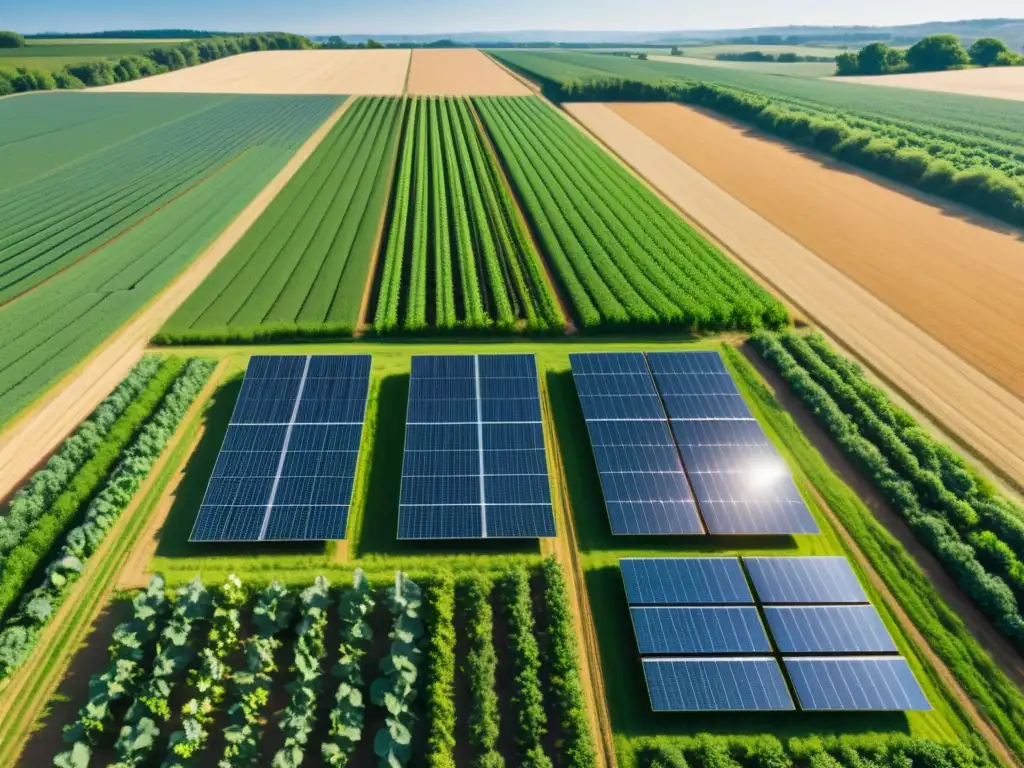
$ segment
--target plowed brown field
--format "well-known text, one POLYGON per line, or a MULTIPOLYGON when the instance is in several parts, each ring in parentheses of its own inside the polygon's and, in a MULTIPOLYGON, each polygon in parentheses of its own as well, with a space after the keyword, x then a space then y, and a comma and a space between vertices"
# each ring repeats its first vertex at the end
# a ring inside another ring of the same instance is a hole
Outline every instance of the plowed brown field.
POLYGON ((688 215, 946 427, 1018 482, 1024 481, 1024 347, 1024 245, 1018 238, 977 226, 864 177, 811 159, 780 144, 750 135, 741 128, 677 105, 632 104, 628 105, 572 105, 569 111, 688 215))
POLYGON ((411 95, 504 96, 531 95, 529 89, 480 51, 474 49, 428 50, 415 50, 412 55, 411 67, 406 92, 411 95))
POLYGON ((254 94, 399 95, 403 93, 410 57, 409 50, 317 50, 313 51, 267 51, 236 55, 198 66, 101 88, 96 90, 145 92, 254 94))

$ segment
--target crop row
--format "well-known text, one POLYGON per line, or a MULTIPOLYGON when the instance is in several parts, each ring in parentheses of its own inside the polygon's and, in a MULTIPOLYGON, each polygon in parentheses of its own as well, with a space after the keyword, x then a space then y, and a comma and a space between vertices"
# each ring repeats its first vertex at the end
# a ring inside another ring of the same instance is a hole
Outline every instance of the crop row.
MULTIPOLYGON (((79 455, 78 471, 58 473, 47 467, 42 482, 30 481, 26 492, 17 494, 11 505, 17 508, 34 504, 39 514, 32 519, 31 529, 3 558, 0 582, 6 613, 0 633, 0 679, 8 676, 23 663, 63 598, 139 488, 215 366, 207 360, 170 358, 153 372, 151 362, 142 362, 97 413, 106 424, 114 416, 106 412, 131 390, 138 389, 138 394, 107 427, 105 435, 87 451, 91 456, 79 455), (29 578, 42 571, 42 583, 33 589, 25 591, 29 578), (77 518, 83 522, 68 531, 67 526, 77 518), (40 497, 40 484, 53 482, 40 497)), ((67 441, 81 448, 83 434, 92 431, 86 426, 67 441)), ((95 416, 90 424, 102 423, 95 416)), ((64 447, 57 456, 67 456, 64 447)))
POLYGON ((918 539, 933 553, 978 607, 1020 648, 1024 648, 1024 621, 1019 606, 1024 597, 1024 509, 997 495, 952 449, 932 439, 911 417, 891 403, 884 392, 870 383, 856 365, 836 354, 819 334, 803 337, 790 332, 780 336, 756 335, 755 342, 767 360, 780 372, 848 456, 870 478, 887 502, 900 514, 918 539))
MULTIPOLYGON (((298 145, 337 107, 338 99, 289 97, 210 97, 172 126, 157 127, 115 146, 88 144, 96 151, 53 169, 36 154, 35 170, 19 184, 0 193, 0 271, 5 271, 6 297, 31 289, 0 307, 0 423, 4 423, 119 328, 204 250, 282 167, 298 145), (181 177, 174 168, 190 167, 192 176, 181 177)), ((72 109, 59 121, 52 121, 53 142, 74 142, 77 135, 72 109)), ((20 142, 0 150, 0 163, 7 152, 18 152, 20 142)), ((133 109, 146 110, 149 102, 143 98, 133 109)), ((133 104, 135 95, 120 95, 133 104)))
POLYGON ((562 327, 564 322, 540 259, 517 212, 498 165, 485 143, 469 100, 455 98, 423 98, 410 100, 404 131, 400 166, 393 193, 391 223, 382 257, 374 326, 380 332, 462 328, 479 329, 494 326, 506 330, 522 327, 533 330, 562 327))
POLYGON ((476 105, 514 183, 538 238, 583 328, 613 325, 675 326, 690 329, 780 327, 789 319, 784 307, 705 240, 623 168, 572 125, 539 100, 531 97, 477 98, 476 105))
POLYGON ((369 271, 384 210, 403 113, 402 100, 378 97, 357 99, 309 159, 222 262, 167 322, 156 339, 165 343, 239 341, 297 338, 305 336, 350 334, 358 322, 369 271))
MULTIPOLYGON (((424 589, 400 572, 386 589, 374 588, 357 568, 351 586, 334 590, 322 576, 298 594, 274 582, 257 592, 230 575, 221 586, 209 589, 197 578, 172 592, 158 574, 133 600, 133 615, 113 631, 109 664, 95 672, 76 720, 65 727, 66 748, 54 760, 62 768, 87 768, 97 752, 115 751, 119 766, 161 765, 165 768, 219 760, 222 767, 267 764, 285 768, 320 759, 330 765, 371 764, 371 750, 382 766, 405 767, 419 750, 434 768, 455 766, 457 716, 469 719, 469 742, 465 747, 475 764, 495 768, 514 765, 552 765, 551 746, 540 741, 548 720, 566 726, 559 709, 547 711, 539 677, 542 667, 548 670, 551 690, 563 683, 550 673, 568 660, 567 676, 579 680, 574 652, 546 651, 537 643, 554 625, 545 619, 535 628, 533 615, 569 616, 564 594, 551 587, 561 575, 553 561, 540 576, 544 594, 535 607, 530 588, 531 573, 520 567, 501 577, 498 589, 485 576, 442 574, 424 589), (512 682, 509 723, 499 723, 496 677, 501 664, 512 682), (458 664, 456 624, 468 626, 466 666, 458 664), (498 637, 492 619, 492 599, 506 617, 509 638, 498 637), (456 687, 466 684, 472 701, 468 712, 456 713, 456 687), (497 748, 500 731, 506 727, 518 743, 503 756, 497 748), (276 718, 270 718, 270 704, 284 688, 287 703, 276 718), (335 620, 340 642, 335 652, 327 647, 328 625, 335 620), (272 756, 259 753, 273 729, 279 749, 272 756), (334 681, 329 705, 324 690, 327 669, 334 681), (223 722, 223 739, 212 738, 210 725, 223 722), (368 657, 386 632, 387 646, 368 657), (365 728, 369 718, 380 725, 374 732, 365 728), (494 646, 507 646, 500 662, 494 646), (213 755, 216 740, 225 745, 213 755)), ((559 747, 558 765, 595 765, 587 737, 573 739, 577 748, 559 747)))

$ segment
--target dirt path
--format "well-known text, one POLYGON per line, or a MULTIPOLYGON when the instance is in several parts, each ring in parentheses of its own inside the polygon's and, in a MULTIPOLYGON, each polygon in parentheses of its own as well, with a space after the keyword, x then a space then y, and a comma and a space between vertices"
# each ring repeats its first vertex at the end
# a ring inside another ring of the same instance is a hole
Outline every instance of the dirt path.
POLYGON ((87 564, 80 578, 70 589, 61 605, 44 630, 28 661, 0 688, 0 765, 15 765, 24 745, 63 679, 76 652, 91 632, 96 618, 107 603, 118 581, 119 576, 147 521, 137 516, 141 504, 151 490, 193 421, 199 417, 206 402, 212 394, 218 375, 216 370, 183 419, 181 424, 129 505, 119 517, 87 564))
POLYGON ((353 100, 346 100, 302 146, 283 168, 205 251, 201 254, 162 292, 107 341, 59 382, 42 398, 11 422, 0 437, 0 498, 7 496, 96 406, 124 377, 139 359, 151 338, 188 296, 200 285, 262 213, 328 133, 353 100))
MULTIPOLYGON (((751 348, 747 344, 740 349, 765 380, 776 399, 792 417, 802 432, 841 479, 850 486, 878 520, 904 547, 926 575, 942 598, 966 624, 974 637, 1016 684, 1024 686, 1024 661, 1005 637, 998 633, 972 602, 967 598, 938 562, 916 539, 899 516, 881 499, 874 488, 847 459, 802 403, 751 348)), ((949 669, 933 650, 851 536, 813 484, 811 489, 822 509, 900 624, 906 635, 934 669, 994 752, 1008 765, 1016 764, 1013 754, 949 669)))
POLYGON ((492 59, 480 51, 473 49, 418 49, 413 52, 406 92, 411 95, 491 96, 507 96, 530 95, 531 91, 501 68, 496 65, 492 59))
POLYGON ((548 433, 547 438, 551 474, 558 479, 558 487, 561 491, 557 504, 561 510, 561 533, 553 542, 555 556, 568 571, 567 581, 569 596, 580 644, 578 648, 581 680, 584 691, 598 765, 615 768, 617 764, 613 730, 604 682, 597 636, 590 607, 583 566, 580 555, 564 467, 553 430, 553 419, 546 381, 541 378, 541 401, 548 433))
MULTIPOLYGON (((956 436, 1017 487, 1024 485, 1024 403, 844 274, 714 183, 604 105, 582 104, 568 106, 569 112, 743 264, 757 274, 817 324, 830 332, 901 394, 929 414, 947 431, 956 436)), ((947 325, 961 328, 964 324, 959 315, 947 325)), ((1021 349, 1019 339, 1010 346, 1021 349)))
POLYGON ((830 78, 831 83, 854 83, 877 86, 952 93, 1012 100, 1024 100, 1024 69, 1017 67, 994 67, 996 68, 974 69, 928 73, 917 73, 862 77, 844 77, 830 78))
POLYGON ((94 89, 100 91, 183 93, 275 94, 400 95, 403 91, 410 58, 410 50, 354 50, 266 51, 242 54, 156 76, 94 89))

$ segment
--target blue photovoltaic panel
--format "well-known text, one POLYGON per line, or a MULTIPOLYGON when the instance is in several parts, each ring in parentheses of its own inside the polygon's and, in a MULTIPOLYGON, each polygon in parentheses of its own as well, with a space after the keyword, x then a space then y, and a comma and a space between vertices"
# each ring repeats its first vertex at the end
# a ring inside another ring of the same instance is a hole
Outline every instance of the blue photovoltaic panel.
POLYGON ((756 711, 793 710, 794 706, 777 662, 774 658, 750 658, 734 659, 704 658, 666 659, 644 658, 642 662, 653 711, 756 711))
POLYGON ((634 607, 630 609, 640 655, 677 654, 724 654, 771 653, 771 647, 756 607, 724 607, 655 606, 651 607, 634 607))
POLYGON ((703 534, 704 530, 658 395, 641 353, 611 353, 607 354, 570 354, 574 380, 586 421, 613 534, 703 534))
POLYGON ((711 351, 649 353, 647 357, 657 388, 665 405, 692 489, 708 531, 713 534, 806 534, 818 532, 818 527, 798 491, 786 464, 770 443, 739 393, 719 354, 711 351))
POLYGON ((513 538, 535 538, 555 535, 535 359, 531 354, 473 355, 413 356, 400 505, 398 538, 405 539, 513 538))
POLYGON ((842 556, 827 557, 744 557, 743 559, 760 602, 767 604, 804 604, 809 603, 828 604, 865 603, 869 602, 848 561, 842 556))
POLYGON ((776 645, 781 653, 897 653, 897 648, 877 611, 870 605, 832 605, 828 606, 766 606, 764 611, 776 645))
POLYGON ((823 711, 926 711, 931 707, 905 659, 901 657, 807 657, 803 658, 784 658, 784 662, 795 689, 801 709, 823 711))
POLYGON ((629 605, 684 605, 753 604, 754 600, 738 558, 734 557, 662 557, 658 558, 624 558, 619 561, 629 605))
POLYGON ((191 536, 191 541, 326 540, 344 537, 365 413, 371 360, 369 355, 317 356, 252 356, 239 397, 191 536))

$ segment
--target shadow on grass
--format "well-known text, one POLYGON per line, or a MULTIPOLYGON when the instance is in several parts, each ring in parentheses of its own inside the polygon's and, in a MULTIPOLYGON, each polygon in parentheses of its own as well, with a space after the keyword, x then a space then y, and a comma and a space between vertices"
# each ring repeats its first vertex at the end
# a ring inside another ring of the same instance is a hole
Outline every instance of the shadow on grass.
POLYGON ((611 529, 584 417, 579 401, 571 371, 547 371, 546 378, 553 419, 564 468, 579 547, 584 552, 608 550, 643 550, 677 552, 697 551, 705 552, 712 548, 753 550, 762 549, 775 551, 798 548, 793 536, 675 536, 657 535, 653 536, 613 535, 611 529))
POLYGON ((184 558, 227 556, 246 556, 276 554, 325 554, 327 545, 323 542, 250 542, 228 543, 190 543, 189 539, 231 417, 235 402, 241 389, 242 377, 238 376, 226 382, 216 390, 203 416, 204 431, 183 469, 183 477, 174 494, 174 499, 166 520, 158 534, 157 557, 184 558))
POLYGON ((443 554, 540 554, 539 540, 479 539, 460 541, 398 540, 397 533, 405 432, 405 422, 410 378, 409 374, 395 374, 383 378, 380 385, 374 434, 372 460, 368 468, 369 475, 364 508, 358 536, 357 556, 378 555, 443 554))
POLYGON ((725 735, 754 735, 769 732, 784 740, 788 738, 876 732, 910 732, 910 724, 905 713, 830 713, 802 712, 656 713, 652 711, 634 634, 628 627, 632 624, 619 568, 605 567, 586 571, 586 583, 594 622, 598 638, 603 675, 614 732, 628 736, 673 735, 683 736, 707 733, 725 735))

